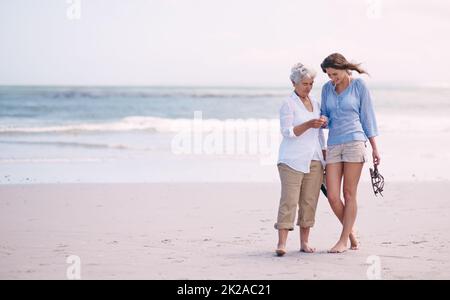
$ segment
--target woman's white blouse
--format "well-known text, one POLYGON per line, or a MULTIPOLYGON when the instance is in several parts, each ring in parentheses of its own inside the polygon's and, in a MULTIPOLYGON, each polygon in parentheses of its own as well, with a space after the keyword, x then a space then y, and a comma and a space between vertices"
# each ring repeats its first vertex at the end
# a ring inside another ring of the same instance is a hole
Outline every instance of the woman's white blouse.
POLYGON ((311 100, 313 107, 313 112, 308 111, 299 97, 293 92, 289 98, 282 104, 280 111, 280 127, 283 138, 279 150, 279 156, 278 163, 283 163, 296 170, 305 173, 310 173, 310 168, 311 160, 320 160, 325 168, 325 162, 321 150, 325 150, 325 140, 322 128, 316 129, 312 127, 299 136, 295 136, 293 128, 312 119, 316 119, 320 118, 320 103, 312 99, 311 100))

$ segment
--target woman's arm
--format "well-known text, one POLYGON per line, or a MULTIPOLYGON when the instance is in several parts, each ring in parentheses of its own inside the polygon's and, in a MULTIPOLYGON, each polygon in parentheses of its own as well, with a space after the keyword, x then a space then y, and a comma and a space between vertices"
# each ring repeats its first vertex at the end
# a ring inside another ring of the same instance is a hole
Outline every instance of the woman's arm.
POLYGON ((326 91, 326 86, 325 84, 322 88, 321 97, 320 109, 321 113, 321 118, 322 116, 326 118, 325 122, 322 127, 328 129, 329 112, 328 111, 326 105, 326 100, 327 94, 326 96, 327 90, 326 91))
POLYGON ((285 102, 284 102, 280 110, 280 130, 282 135, 287 138, 291 138, 295 137, 294 131, 293 130, 294 112, 293 110, 287 101, 285 102))
POLYGON ((362 80, 358 80, 358 86, 360 94, 360 109, 359 113, 360 115, 360 119, 364 132, 369 139, 378 135, 378 128, 375 114, 370 93, 364 82, 362 80))
POLYGON ((312 128, 320 128, 324 123, 322 120, 318 119, 312 119, 302 124, 298 125, 293 128, 293 131, 296 137, 301 135, 309 129, 312 128))
POLYGON ((324 160, 326 160, 326 146, 323 126, 322 124, 322 128, 319 129, 319 141, 322 151, 324 160))
POLYGON ((362 80, 358 80, 361 100, 360 101, 360 118, 363 129, 370 142, 372 149, 373 165, 379 165, 381 160, 378 150, 375 138, 378 134, 378 128, 375 114, 370 93, 364 82, 362 80))
POLYGON ((381 158, 379 154, 376 142, 375 137, 374 137, 369 138, 369 139, 372 149, 373 164, 375 165, 379 165, 381 160, 381 158))
POLYGON ((296 126, 293 126, 294 117, 294 113, 290 106, 288 102, 285 102, 280 110, 280 126, 281 132, 284 137, 293 138, 297 137, 301 135, 309 129, 312 128, 319 128, 325 123, 321 120, 317 119, 313 119, 296 126))

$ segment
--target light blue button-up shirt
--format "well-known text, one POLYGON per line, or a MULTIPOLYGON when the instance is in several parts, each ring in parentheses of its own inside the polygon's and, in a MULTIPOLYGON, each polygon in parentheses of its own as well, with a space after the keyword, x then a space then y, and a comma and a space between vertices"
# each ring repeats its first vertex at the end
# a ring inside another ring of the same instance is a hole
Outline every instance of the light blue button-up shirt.
POLYGON ((339 94, 336 93, 335 88, 331 81, 327 82, 323 87, 321 96, 322 100, 321 105, 321 114, 328 118, 328 124, 329 132, 327 146, 348 143, 354 141, 367 141, 367 139, 378 135, 378 128, 370 94, 363 80, 359 78, 354 78, 346 89, 339 94))

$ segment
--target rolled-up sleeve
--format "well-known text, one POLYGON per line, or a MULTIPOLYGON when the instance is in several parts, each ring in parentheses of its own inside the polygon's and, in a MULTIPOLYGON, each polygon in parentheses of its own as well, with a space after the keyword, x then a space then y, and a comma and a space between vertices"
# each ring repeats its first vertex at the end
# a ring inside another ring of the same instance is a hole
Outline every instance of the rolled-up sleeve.
POLYGON ((326 146, 324 134, 322 127, 321 129, 320 127, 319 132, 319 142, 322 150, 326 150, 326 146))
POLYGON ((362 80, 359 80, 359 86, 358 84, 360 99, 360 119, 364 132, 368 138, 378 136, 378 130, 376 118, 374 110, 370 93, 365 84, 362 80))
POLYGON ((289 138, 293 138, 296 137, 293 129, 294 113, 292 109, 287 101, 285 101, 282 106, 280 110, 280 126, 281 134, 285 137, 289 138))
POLYGON ((326 100, 327 94, 326 96, 327 91, 326 86, 325 84, 322 88, 321 95, 321 105, 320 107, 321 115, 325 116, 327 119, 327 123, 325 127, 323 128, 328 128, 329 124, 330 117, 328 111, 327 112, 326 100))

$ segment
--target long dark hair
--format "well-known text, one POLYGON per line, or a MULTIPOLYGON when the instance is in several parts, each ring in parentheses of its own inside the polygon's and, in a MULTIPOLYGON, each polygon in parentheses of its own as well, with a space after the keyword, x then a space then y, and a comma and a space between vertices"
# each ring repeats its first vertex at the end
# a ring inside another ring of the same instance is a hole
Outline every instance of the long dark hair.
POLYGON ((332 68, 342 70, 348 70, 346 71, 352 70, 356 71, 360 74, 365 74, 369 75, 367 71, 366 71, 360 67, 361 63, 352 63, 348 61, 347 60, 342 54, 338 53, 334 53, 325 58, 321 65, 321 68, 324 73, 326 73, 326 68, 332 68))

